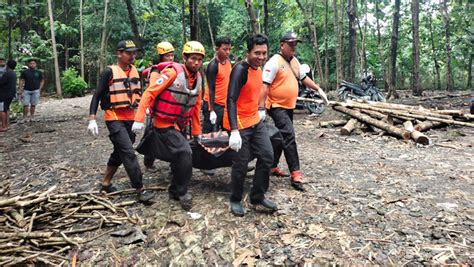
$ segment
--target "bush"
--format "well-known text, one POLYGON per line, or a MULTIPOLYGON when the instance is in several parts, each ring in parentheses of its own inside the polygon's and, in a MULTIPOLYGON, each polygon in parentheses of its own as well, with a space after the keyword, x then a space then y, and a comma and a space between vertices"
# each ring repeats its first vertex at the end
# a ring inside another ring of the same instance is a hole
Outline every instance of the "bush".
POLYGON ((63 88, 63 93, 64 97, 74 97, 83 96, 84 92, 87 88, 87 83, 80 77, 79 76, 77 71, 73 68, 69 68, 63 72, 62 75, 61 80, 61 84, 63 88))

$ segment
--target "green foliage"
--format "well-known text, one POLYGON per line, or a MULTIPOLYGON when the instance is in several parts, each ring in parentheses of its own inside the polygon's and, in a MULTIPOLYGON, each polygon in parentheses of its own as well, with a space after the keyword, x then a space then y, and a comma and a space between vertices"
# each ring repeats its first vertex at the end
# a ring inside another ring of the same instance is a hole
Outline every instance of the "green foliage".
POLYGON ((16 100, 12 102, 10 106, 10 110, 11 114, 21 114, 23 110, 23 107, 19 100, 16 100))
POLYGON ((63 95, 66 97, 72 97, 83 96, 84 92, 87 88, 87 83, 80 77, 79 76, 77 71, 73 68, 69 68, 62 73, 61 82, 63 89, 63 95))

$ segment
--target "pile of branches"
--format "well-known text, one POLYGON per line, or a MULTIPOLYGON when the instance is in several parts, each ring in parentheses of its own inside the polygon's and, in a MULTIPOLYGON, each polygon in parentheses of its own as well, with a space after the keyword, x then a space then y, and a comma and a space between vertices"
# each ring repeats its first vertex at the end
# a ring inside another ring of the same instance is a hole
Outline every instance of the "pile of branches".
POLYGON ((431 143, 430 139, 423 132, 436 127, 443 127, 451 125, 470 127, 474 127, 474 115, 468 114, 468 110, 443 110, 427 109, 420 106, 413 106, 383 102, 361 101, 350 101, 333 103, 333 109, 346 114, 352 117, 341 129, 341 135, 349 135, 354 129, 361 128, 364 124, 380 129, 393 136, 407 140, 412 139, 417 143, 427 145, 431 143))
POLYGON ((134 205, 134 200, 113 203, 108 196, 124 193, 133 193, 135 189, 125 190, 106 195, 101 195, 97 192, 68 193, 64 194, 54 193, 56 187, 52 186, 48 191, 12 196, 5 197, 9 192, 7 188, 0 189, 0 216, 0 266, 33 263, 40 263, 50 265, 56 265, 73 260, 64 256, 66 251, 83 245, 111 232, 100 230, 105 227, 119 225, 127 223, 136 224, 142 220, 136 215, 130 216, 124 206, 134 205), (84 232, 91 232, 88 239, 79 237, 80 235, 84 236, 84 232))

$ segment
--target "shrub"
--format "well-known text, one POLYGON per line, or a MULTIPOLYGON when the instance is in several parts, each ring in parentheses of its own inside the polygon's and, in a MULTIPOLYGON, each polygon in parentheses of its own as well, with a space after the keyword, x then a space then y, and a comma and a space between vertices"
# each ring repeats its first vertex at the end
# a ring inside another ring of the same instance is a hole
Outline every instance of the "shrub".
POLYGON ((66 97, 74 97, 83 96, 84 92, 87 88, 87 83, 80 77, 79 76, 77 71, 73 68, 69 68, 63 72, 62 75, 61 80, 61 84, 63 88, 63 95, 66 97))

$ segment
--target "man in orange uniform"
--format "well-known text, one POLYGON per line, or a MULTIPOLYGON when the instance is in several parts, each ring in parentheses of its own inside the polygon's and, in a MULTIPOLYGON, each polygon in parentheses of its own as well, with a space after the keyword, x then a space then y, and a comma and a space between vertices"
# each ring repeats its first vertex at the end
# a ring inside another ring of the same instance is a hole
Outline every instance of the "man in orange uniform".
POLYGON ((273 151, 269 135, 258 110, 258 103, 261 92, 262 82, 262 72, 261 67, 266 59, 268 47, 268 38, 260 34, 256 34, 248 39, 247 44, 247 55, 245 60, 238 63, 233 68, 231 73, 224 120, 224 128, 232 131, 229 140, 229 147, 238 152, 236 156, 233 160, 231 175, 232 183, 231 187, 230 204, 231 212, 237 216, 244 216, 245 211, 241 204, 244 188, 244 184, 249 160, 252 154, 257 157, 256 167, 250 194, 250 202, 254 205, 259 205, 272 211, 277 210, 277 205, 264 197, 268 189, 270 169, 273 158, 273 151))
POLYGON ((200 124, 201 88, 201 77, 199 71, 202 65, 202 61, 205 55, 205 50, 201 43, 194 41, 189 41, 184 45, 183 52, 183 59, 185 64, 171 63, 160 72, 154 70, 150 76, 150 86, 144 93, 138 109, 132 129, 135 132, 143 130, 146 110, 151 106, 153 111, 153 123, 155 135, 159 140, 169 151, 160 151, 171 156, 171 167, 173 176, 169 188, 169 194, 170 198, 179 201, 184 210, 189 210, 192 206, 192 197, 188 192, 188 185, 192 175, 192 151, 187 139, 175 127, 179 125, 182 130, 183 126, 192 122, 192 135, 195 137, 199 136, 201 132, 200 124))
MULTIPOLYGON (((165 41, 158 43, 156 47, 157 49, 157 53, 159 57, 159 62, 157 63, 168 62, 173 62, 174 60, 174 52, 175 50, 172 44, 166 41, 165 41)), ((144 164, 147 171, 156 171, 156 169, 154 165, 154 157, 149 155, 144 155, 144 164)), ((152 74, 151 70, 156 66, 154 64, 154 66, 147 68, 142 74, 145 78, 145 82, 148 87, 151 72, 152 74)))
POLYGON ((296 102, 298 94, 298 86, 300 81, 305 86, 318 92, 326 103, 328 103, 327 97, 321 88, 316 84, 304 73, 300 72, 300 63, 295 56, 297 43, 300 42, 295 33, 289 32, 282 36, 280 40, 280 53, 275 54, 264 66, 263 77, 263 88, 262 97, 259 104, 259 109, 264 111, 266 108, 275 125, 280 131, 283 137, 283 147, 275 147, 272 169, 272 174, 277 176, 284 177, 290 176, 278 167, 279 160, 283 151, 289 168, 291 173, 291 183, 294 188, 303 192, 303 187, 302 183, 303 179, 301 174, 294 129, 293 124, 293 111, 296 106, 296 102))
POLYGON ((208 133, 213 131, 213 125, 217 125, 217 128, 222 128, 222 123, 225 105, 227 98, 227 94, 230 75, 232 67, 229 57, 231 50, 231 40, 227 37, 219 37, 216 41, 216 48, 215 46, 216 55, 210 62, 207 67, 206 72, 207 86, 204 95, 202 108, 203 116, 203 125, 202 129, 203 133, 208 133))
POLYGON ((144 190, 142 180, 142 174, 133 145, 135 139, 135 135, 131 130, 135 114, 134 109, 137 107, 141 97, 141 89, 138 71, 132 64, 138 50, 133 41, 128 40, 118 42, 117 49, 117 64, 109 66, 102 72, 100 80, 91 102, 90 107, 88 132, 94 136, 98 136, 98 127, 96 121, 96 114, 100 100, 101 107, 105 110, 105 117, 106 125, 109 131, 109 137, 114 147, 113 153, 110 156, 107 167, 101 186, 101 190, 110 193, 116 191, 116 188, 112 186, 111 182, 112 178, 119 166, 123 163, 132 185, 137 191, 138 200, 145 203, 149 202, 155 195, 151 192, 144 190))

